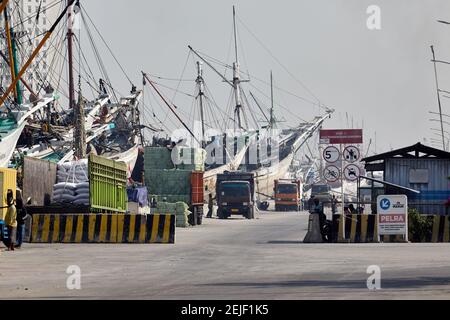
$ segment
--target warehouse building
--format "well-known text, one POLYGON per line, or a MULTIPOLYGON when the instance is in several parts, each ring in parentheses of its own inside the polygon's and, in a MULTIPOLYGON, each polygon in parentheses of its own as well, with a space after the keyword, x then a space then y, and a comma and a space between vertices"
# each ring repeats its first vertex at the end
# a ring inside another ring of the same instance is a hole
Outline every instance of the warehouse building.
POLYGON ((369 157, 362 160, 365 164, 365 168, 367 172, 383 172, 383 180, 389 184, 384 184, 384 190, 385 194, 407 194, 410 208, 416 208, 421 214, 436 214, 443 215, 448 213, 445 203, 450 199, 450 153, 418 143, 418 144, 400 149, 369 157), (392 185, 402 186, 402 187, 420 191, 420 193, 408 192, 408 190, 394 187, 392 185))

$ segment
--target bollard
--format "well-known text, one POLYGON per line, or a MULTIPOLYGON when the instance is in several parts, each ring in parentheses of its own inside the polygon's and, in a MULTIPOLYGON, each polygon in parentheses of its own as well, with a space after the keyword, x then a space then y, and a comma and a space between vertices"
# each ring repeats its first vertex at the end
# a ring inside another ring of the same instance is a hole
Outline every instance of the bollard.
POLYGON ((303 243, 323 243, 323 240, 320 228, 320 218, 319 214, 310 214, 309 219, 308 228, 308 232, 303 241, 303 243))

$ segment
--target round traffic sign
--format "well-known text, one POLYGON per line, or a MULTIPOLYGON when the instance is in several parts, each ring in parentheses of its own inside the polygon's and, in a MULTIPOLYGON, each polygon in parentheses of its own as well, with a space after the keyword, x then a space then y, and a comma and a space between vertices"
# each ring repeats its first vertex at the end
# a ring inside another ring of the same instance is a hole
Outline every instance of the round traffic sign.
POLYGON ((324 178, 329 182, 335 182, 339 180, 341 176, 341 172, 340 172, 339 168, 333 165, 332 165, 325 167, 323 174, 324 178))
POLYGON ((353 164, 349 164, 351 165, 346 166, 344 170, 344 177, 349 181, 356 181, 360 175, 360 168, 357 166, 353 164))
POLYGON ((360 158, 360 152, 358 148, 354 146, 349 146, 347 147, 346 147, 343 153, 344 160, 350 163, 352 163, 357 162, 360 158))
POLYGON ((337 162, 340 158, 340 153, 339 149, 333 146, 329 146, 324 150, 323 155, 324 160, 329 163, 333 163, 337 162))

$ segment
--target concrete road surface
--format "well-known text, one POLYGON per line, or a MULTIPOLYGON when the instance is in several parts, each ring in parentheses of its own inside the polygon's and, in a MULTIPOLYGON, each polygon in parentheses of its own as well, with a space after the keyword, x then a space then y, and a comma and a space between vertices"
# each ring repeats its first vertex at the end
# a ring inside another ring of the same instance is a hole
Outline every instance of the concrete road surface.
POLYGON ((450 299, 450 244, 339 244, 305 245, 300 242, 306 233, 307 223, 307 213, 261 213, 257 220, 250 221, 238 218, 225 221, 206 218, 203 226, 186 229, 177 229, 176 245, 27 245, 19 251, 0 253, 0 298, 95 299, 241 299, 380 299, 450 299), (381 290, 371 291, 367 289, 367 268, 372 265, 380 266, 381 273, 381 290), (66 284, 68 276, 66 269, 72 265, 80 266, 81 273, 81 290, 68 290, 66 284))

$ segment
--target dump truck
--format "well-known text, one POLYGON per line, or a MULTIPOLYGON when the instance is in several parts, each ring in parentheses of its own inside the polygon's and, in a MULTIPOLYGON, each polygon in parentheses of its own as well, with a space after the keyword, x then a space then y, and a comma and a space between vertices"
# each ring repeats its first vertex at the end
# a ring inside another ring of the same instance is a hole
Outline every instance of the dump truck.
POLYGON ((299 211, 300 209, 302 190, 302 185, 300 180, 281 179, 274 181, 274 187, 275 211, 299 211))
POLYGON ((254 219, 255 199, 255 192, 254 187, 255 183, 254 174, 236 171, 237 172, 226 172, 217 175, 216 190, 216 199, 218 207, 217 216, 218 214, 219 219, 226 219, 233 215, 241 215, 248 219, 254 219))

